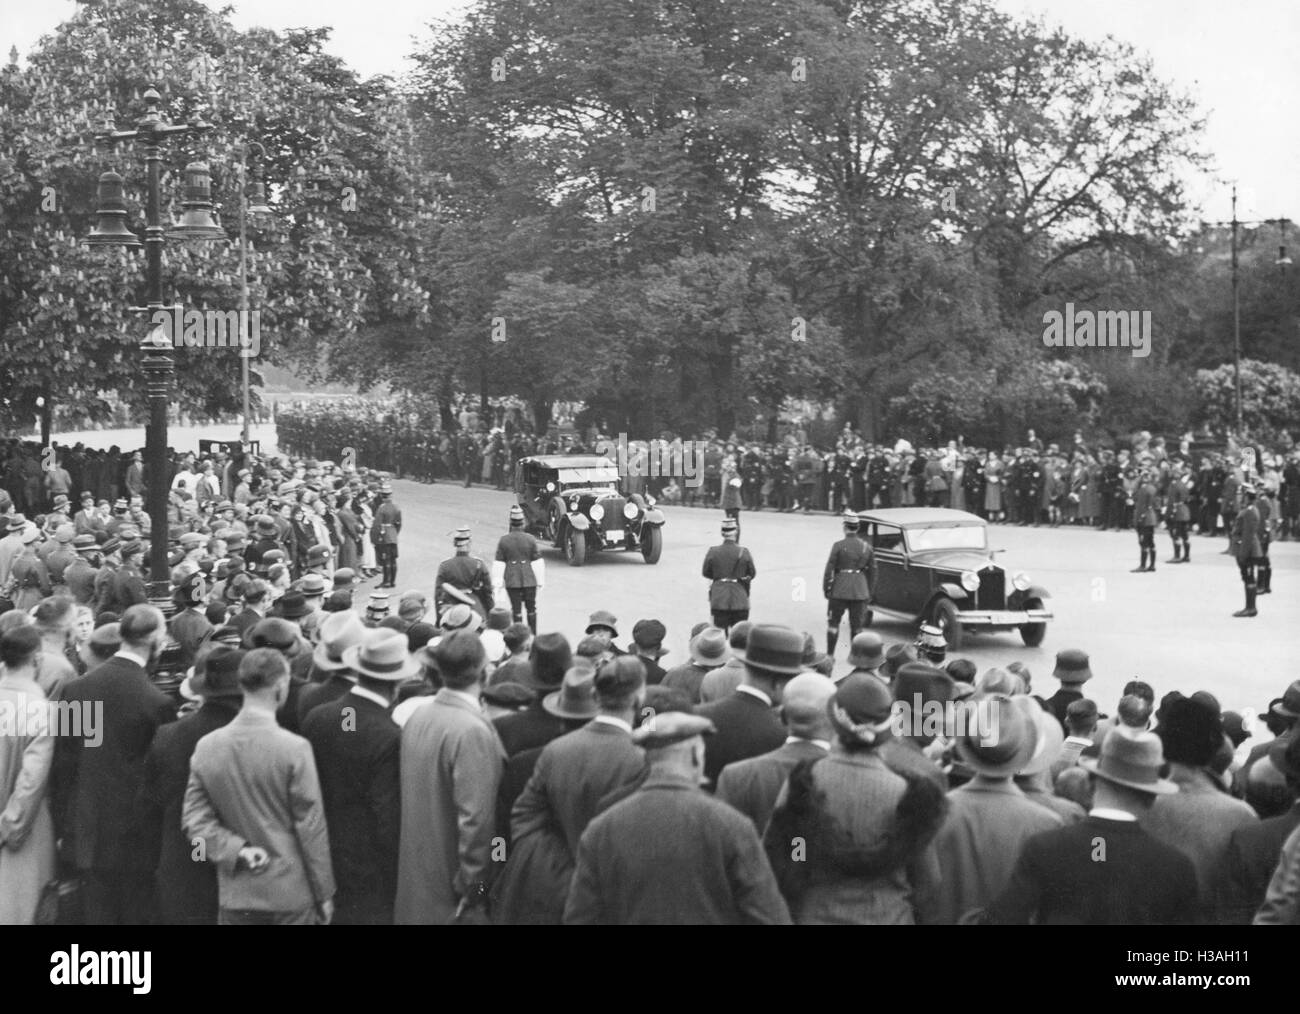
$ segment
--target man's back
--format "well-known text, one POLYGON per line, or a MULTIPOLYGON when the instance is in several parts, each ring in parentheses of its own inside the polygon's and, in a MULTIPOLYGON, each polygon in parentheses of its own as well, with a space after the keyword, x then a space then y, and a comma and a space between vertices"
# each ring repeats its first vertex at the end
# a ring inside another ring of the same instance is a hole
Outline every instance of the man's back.
POLYGON ((727 764, 762 754, 781 746, 786 737, 785 728, 770 706, 754 694, 739 688, 735 693, 724 699, 698 707, 696 713, 711 720, 717 731, 706 740, 705 775, 710 785, 715 785, 719 774, 727 764))
POLYGON ((228 724, 200 739, 191 760, 191 773, 184 805, 183 821, 188 835, 204 839, 208 860, 217 863, 221 908, 254 911, 294 912, 333 898, 334 888, 328 837, 317 772, 310 744, 305 739, 280 727, 272 714, 252 713, 244 710, 228 724), (234 868, 239 849, 243 844, 264 848, 270 857, 267 866, 256 874, 234 868), (213 818, 232 838, 213 828, 213 818))
POLYGON ((1238 924, 1249 924, 1265 897, 1269 884, 1278 865, 1284 843, 1293 830, 1300 825, 1300 801, 1282 815, 1240 827, 1233 831, 1227 849, 1223 906, 1220 912, 1223 921, 1238 924))
POLYGON ((827 756, 827 749, 808 740, 794 740, 766 753, 729 764, 721 772, 717 780, 716 796, 750 818, 759 834, 765 830, 780 792, 793 768, 802 760, 814 761, 827 756))
POLYGON ((616 925, 645 924, 711 925, 745 923, 789 924, 789 914, 752 823, 745 816, 680 779, 650 775, 643 788, 594 819, 582 836, 577 865, 565 913, 565 923, 616 925))
POLYGON ((1007 889, 988 907, 989 918, 996 923, 1025 923, 1035 915, 1039 924, 1133 925, 1194 924, 1199 911, 1195 869, 1185 854, 1160 842, 1145 832, 1136 821, 1112 820, 1089 815, 1084 821, 1040 834, 1026 842, 1007 889))

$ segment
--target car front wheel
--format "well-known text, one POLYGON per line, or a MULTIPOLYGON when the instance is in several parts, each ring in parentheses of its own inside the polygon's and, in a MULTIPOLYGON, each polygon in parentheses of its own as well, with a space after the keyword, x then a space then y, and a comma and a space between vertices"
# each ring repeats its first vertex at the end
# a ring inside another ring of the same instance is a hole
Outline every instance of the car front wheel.
POLYGON ((656 526, 648 526, 643 532, 642 536, 641 551, 646 563, 652 565, 658 563, 662 551, 663 541, 662 529, 656 526))
POLYGON ((564 539, 565 559, 570 566, 579 567, 584 565, 587 547, 585 533, 573 528, 569 528, 564 539))
MULTIPOLYGON (((1045 636, 1046 626, 1045 622, 1021 624, 1019 628, 1024 644, 1030 647, 1036 647, 1041 644, 1045 636)), ((1025 609, 1031 610, 1044 608, 1041 599, 1032 598, 1025 601, 1025 609)))
POLYGON ((963 640, 963 631, 957 608, 950 599, 941 599, 933 605, 931 622, 943 633, 949 650, 954 651, 961 651, 963 640))

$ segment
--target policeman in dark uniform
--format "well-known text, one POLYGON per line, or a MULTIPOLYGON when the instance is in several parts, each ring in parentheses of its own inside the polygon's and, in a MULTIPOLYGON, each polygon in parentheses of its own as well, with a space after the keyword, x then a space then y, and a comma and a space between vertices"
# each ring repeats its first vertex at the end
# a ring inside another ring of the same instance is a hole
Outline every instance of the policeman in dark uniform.
POLYGON ((1242 484, 1239 489, 1245 505, 1235 516, 1231 533, 1231 544, 1237 561, 1245 592, 1245 608, 1234 613, 1234 617, 1253 617, 1257 615, 1256 605, 1257 585, 1256 565, 1261 553, 1259 534, 1260 528, 1260 515, 1255 505, 1256 491, 1252 485, 1242 484))
POLYGON ((1021 460, 1021 466, 1018 477, 1017 499, 1021 525, 1038 525, 1043 485, 1043 473, 1034 450, 1028 450, 1021 460))
POLYGON ((500 538, 492 568, 492 579, 495 586, 504 587, 509 598, 513 620, 521 623, 526 609, 528 625, 535 636, 537 632, 536 593, 543 583, 545 562, 541 557, 537 540, 525 531, 525 519, 521 507, 516 504, 510 508, 508 533, 500 538))
POLYGON ((728 632, 734 624, 748 619, 750 606, 749 595, 751 581, 757 575, 754 562, 747 548, 739 546, 737 542, 738 528, 734 518, 725 518, 722 524, 723 543, 707 550, 701 574, 712 582, 709 591, 709 601, 714 626, 728 632))
POLYGON ((891 470, 889 461, 882 448, 877 447, 869 460, 866 470, 866 498, 864 506, 868 510, 875 505, 875 498, 879 497, 879 507, 884 510, 892 506, 891 487, 891 470))
POLYGON ((1189 503, 1189 477, 1186 465, 1180 462, 1176 465, 1166 490, 1166 519, 1175 554, 1174 558, 1168 561, 1172 564, 1189 562, 1189 530, 1191 515, 1189 503))
POLYGON ((1155 571, 1155 556, 1154 531, 1158 520, 1157 505, 1158 499, 1150 468, 1144 466, 1140 471, 1138 483, 1133 494, 1133 524, 1138 536, 1141 558, 1140 566, 1131 572, 1135 573, 1155 571))
POLYGON ((1119 530, 1122 526, 1121 513, 1125 497, 1123 491, 1122 472, 1113 452, 1108 450, 1103 454, 1104 460, 1101 470, 1100 485, 1100 492, 1102 499, 1102 531, 1113 529, 1119 530))
POLYGON ((869 610, 871 550, 859 536, 859 517, 851 511, 843 515, 844 537, 832 546, 823 574, 823 592, 828 601, 827 654, 833 659, 843 616, 848 613, 851 639, 871 622, 871 614, 869 610))
POLYGON ((469 527, 462 526, 456 530, 454 537, 455 555, 440 564, 437 573, 434 593, 435 603, 440 618, 445 609, 457 604, 468 604, 485 619, 493 604, 492 578, 486 563, 480 558, 470 555, 471 541, 469 527))
POLYGON ((1272 537, 1272 530, 1276 519, 1277 509, 1267 487, 1260 487, 1255 504, 1260 517, 1259 531, 1260 553, 1256 566, 1257 586, 1257 594, 1262 595, 1271 593, 1271 565, 1269 554, 1272 537))

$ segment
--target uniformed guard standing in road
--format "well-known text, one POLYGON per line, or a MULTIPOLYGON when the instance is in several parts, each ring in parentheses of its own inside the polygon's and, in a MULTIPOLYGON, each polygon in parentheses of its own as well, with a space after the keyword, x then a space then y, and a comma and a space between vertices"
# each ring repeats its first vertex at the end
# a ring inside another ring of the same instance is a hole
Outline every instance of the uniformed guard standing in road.
MULTIPOLYGON (((1273 533, 1277 518, 1277 508, 1272 498, 1272 492, 1267 486, 1259 487, 1255 505, 1260 517, 1259 531, 1260 553, 1256 564, 1257 594, 1261 595, 1271 593, 1271 565, 1269 554, 1273 533)), ((50 574, 53 578, 53 568, 50 574)))
POLYGON ((1185 463, 1179 462, 1169 483, 1166 496, 1166 519, 1175 555, 1173 559, 1166 561, 1172 564, 1189 562, 1190 549, 1189 540, 1189 529, 1191 518, 1191 513, 1188 501, 1190 490, 1188 470, 1185 463))
POLYGON ((375 510, 371 536, 376 555, 376 561, 381 570, 381 579, 377 589, 395 589, 398 554, 398 539, 402 525, 401 510, 392 502, 392 486, 385 481, 378 491, 379 503, 375 510))
POLYGON ((1158 520, 1157 509, 1157 495, 1150 468, 1144 467, 1140 473, 1138 483, 1133 494, 1133 524, 1137 533, 1140 550, 1140 565, 1131 572, 1155 572, 1155 551, 1154 532, 1158 520))
POLYGON ((485 619, 494 605, 492 578, 486 563, 480 558, 470 555, 471 545, 470 529, 466 526, 460 526, 454 534, 455 555, 439 564, 434 591, 435 604, 440 618, 445 609, 457 604, 468 604, 485 619))
POLYGON ((871 550, 859 536, 859 517, 851 511, 846 511, 843 516, 844 537, 832 546, 824 571, 823 592, 828 601, 827 654, 833 659, 838 639, 839 630, 844 614, 848 612, 851 640, 871 621, 869 612, 871 550))
POLYGON ((737 543, 738 527, 734 518, 726 518, 722 525, 723 543, 707 550, 702 572, 704 577, 711 580, 709 592, 710 607, 714 626, 728 632, 734 624, 748 619, 750 604, 749 598, 750 584, 756 573, 754 562, 748 550, 737 543))
POLYGON ((1260 527, 1260 516, 1255 504, 1256 492, 1253 486, 1243 483, 1238 489, 1245 505, 1234 517, 1230 546, 1237 560, 1245 592, 1245 608, 1234 613, 1234 617, 1253 617, 1257 615, 1256 604, 1257 587, 1256 578, 1256 565, 1261 553, 1259 534, 1260 527))
POLYGON ((493 586, 504 588, 509 599, 513 620, 521 623, 526 610, 528 625, 535 636, 537 632, 537 612, 536 597, 538 589, 543 586, 545 562, 540 553, 537 540, 525 531, 525 519, 521 507, 516 504, 509 509, 509 532, 499 540, 492 569, 493 586))

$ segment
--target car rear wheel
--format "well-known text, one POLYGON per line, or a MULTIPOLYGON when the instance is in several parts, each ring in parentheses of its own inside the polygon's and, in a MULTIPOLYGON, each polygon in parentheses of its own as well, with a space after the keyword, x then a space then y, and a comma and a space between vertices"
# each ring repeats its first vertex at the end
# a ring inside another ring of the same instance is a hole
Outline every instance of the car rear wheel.
POLYGON ((587 546, 585 533, 573 528, 569 528, 564 539, 565 559, 570 566, 577 567, 582 566, 585 560, 587 546))
POLYGON ((954 651, 961 651, 963 640, 963 631, 957 608, 951 600, 945 598, 937 601, 932 609, 931 621, 943 634, 949 650, 954 651))
MULTIPOLYGON (((1046 626, 1045 622, 1021 624, 1019 628, 1024 644, 1030 647, 1036 647, 1041 644, 1045 636, 1046 626)), ((1044 608, 1041 599, 1032 598, 1025 601, 1025 609, 1030 610, 1044 608)))
POLYGON ((646 563, 652 565, 659 561, 662 550, 663 540, 662 529, 656 526, 647 526, 643 531, 642 537, 641 550, 646 563))

